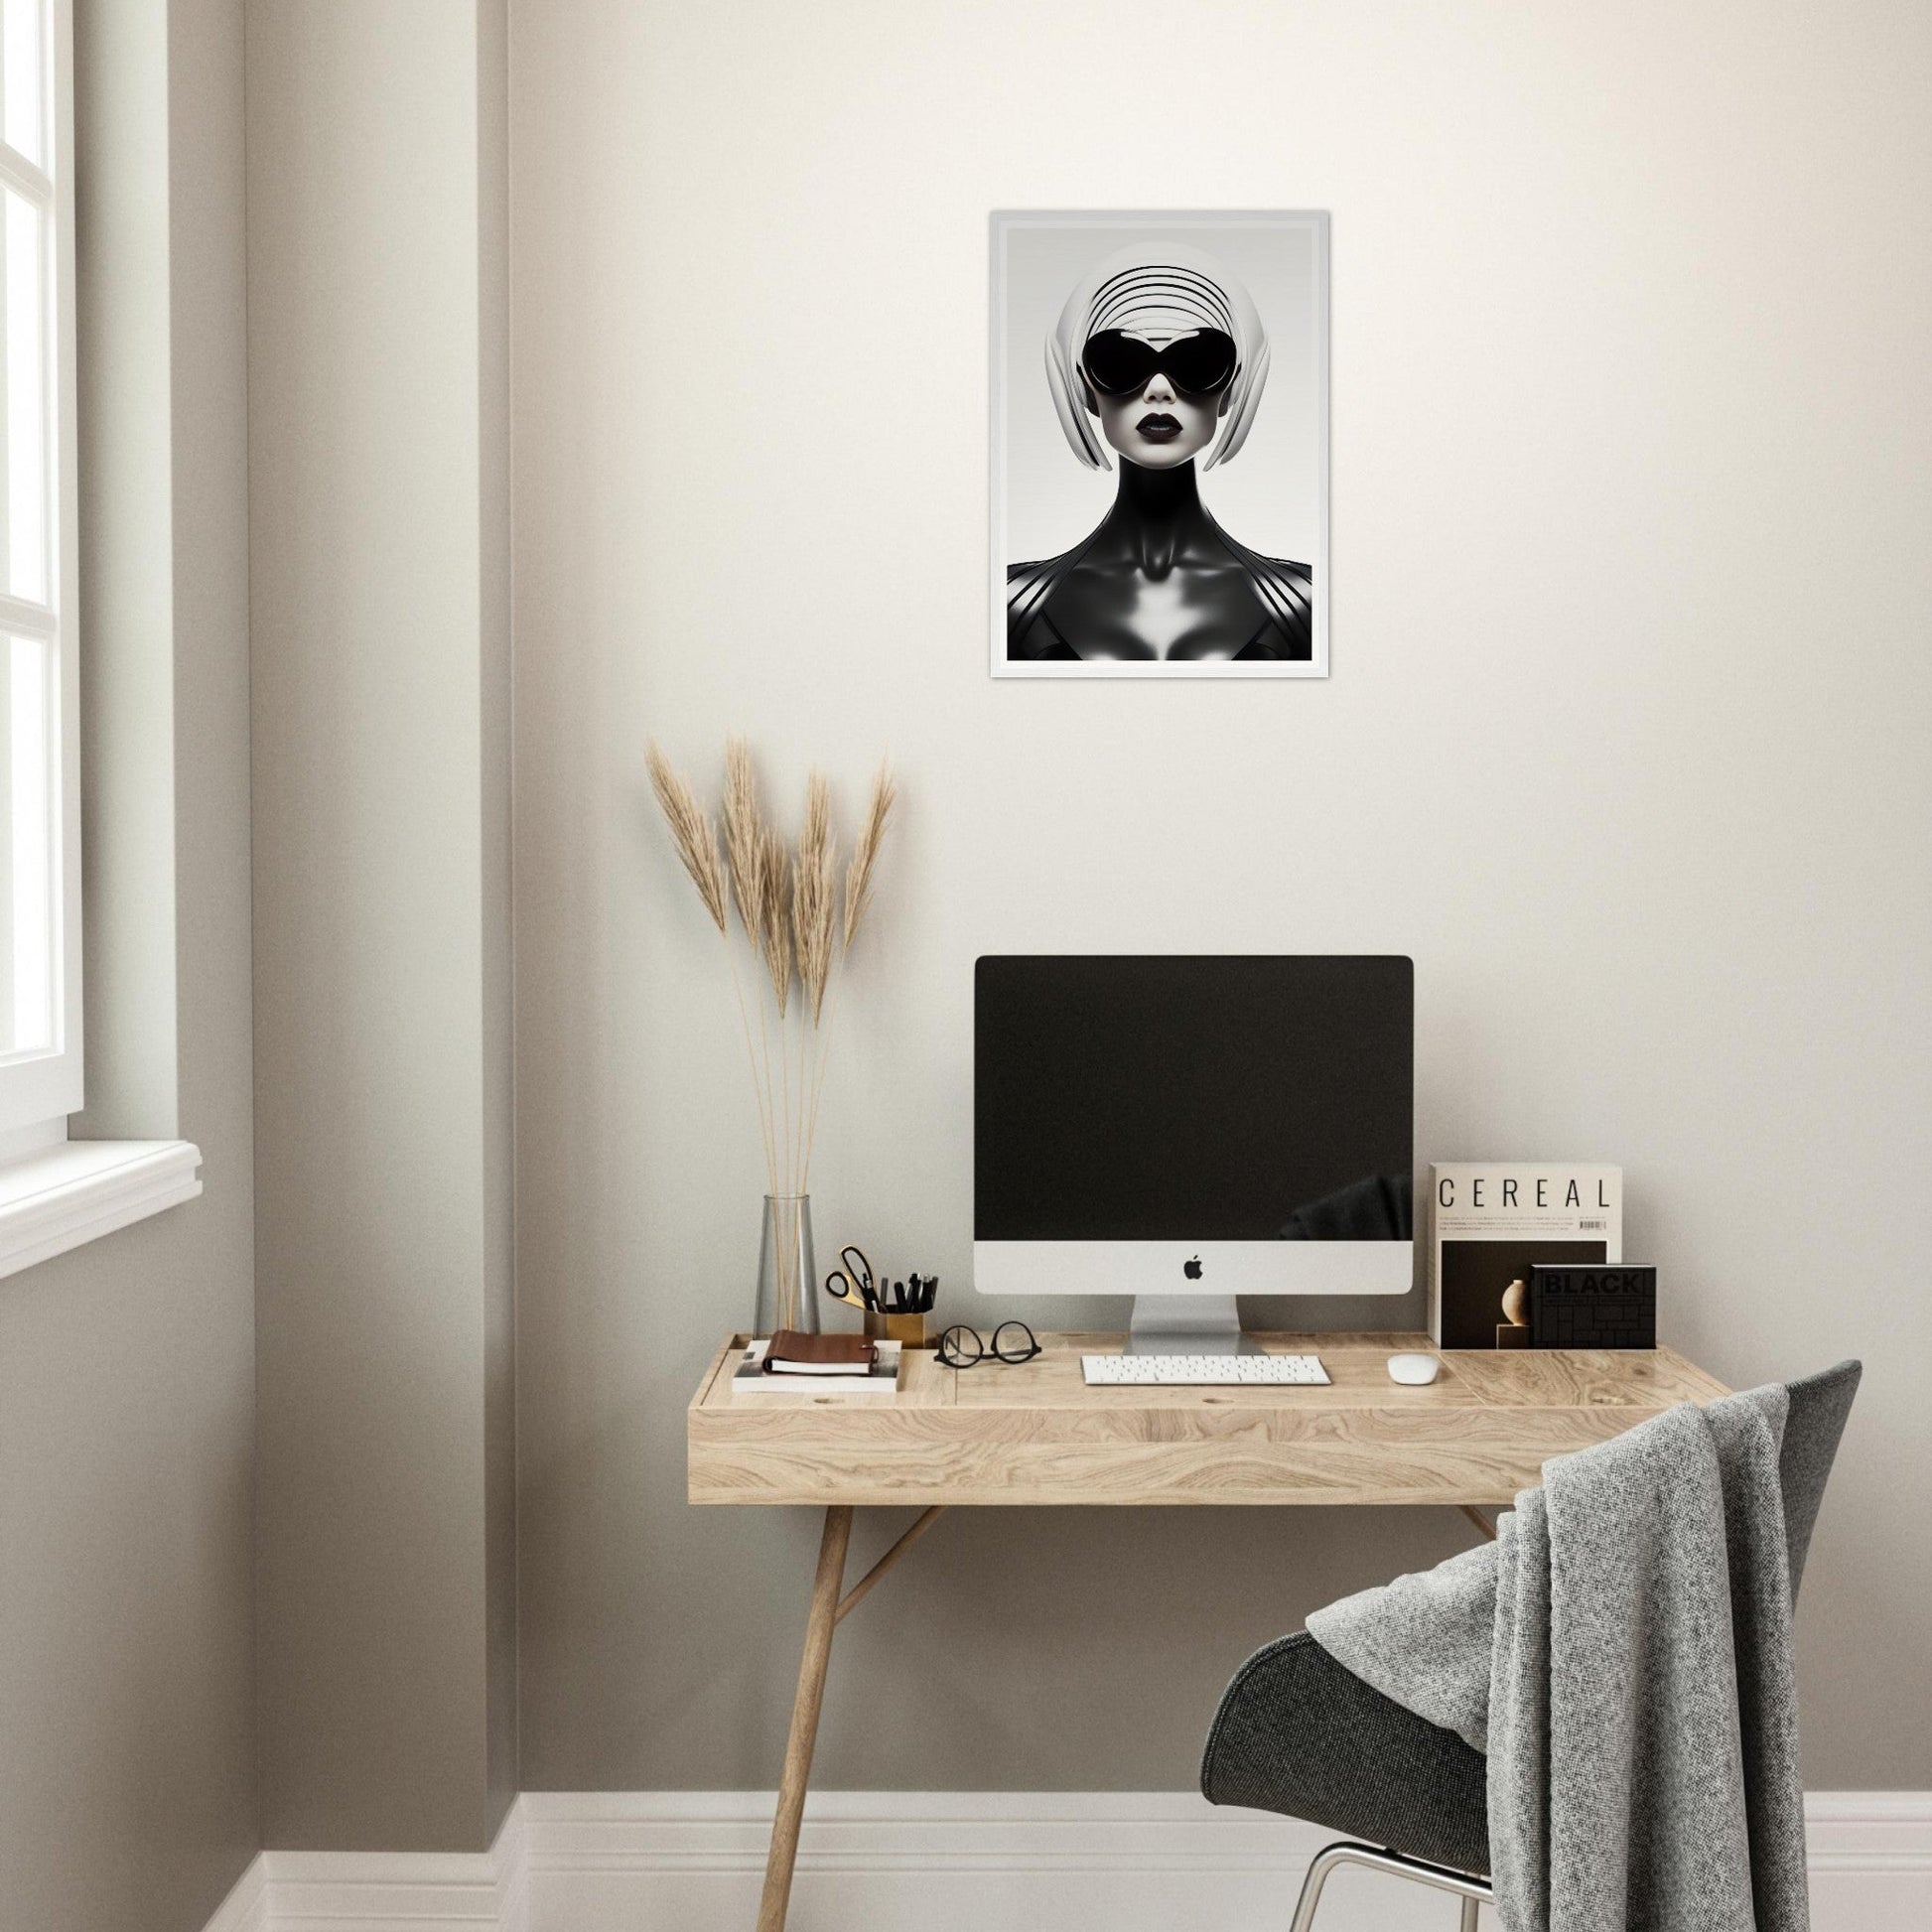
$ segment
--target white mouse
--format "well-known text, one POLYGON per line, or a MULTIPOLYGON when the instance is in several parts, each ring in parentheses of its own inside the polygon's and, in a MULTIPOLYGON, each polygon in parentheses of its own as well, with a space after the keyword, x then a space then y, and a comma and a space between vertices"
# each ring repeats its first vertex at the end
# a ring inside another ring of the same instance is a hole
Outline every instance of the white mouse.
POLYGON ((1427 1385, 1437 1380, 1441 1367, 1440 1359, 1434 1355, 1423 1353, 1398 1353, 1388 1357, 1387 1368, 1391 1380, 1404 1385, 1427 1385))

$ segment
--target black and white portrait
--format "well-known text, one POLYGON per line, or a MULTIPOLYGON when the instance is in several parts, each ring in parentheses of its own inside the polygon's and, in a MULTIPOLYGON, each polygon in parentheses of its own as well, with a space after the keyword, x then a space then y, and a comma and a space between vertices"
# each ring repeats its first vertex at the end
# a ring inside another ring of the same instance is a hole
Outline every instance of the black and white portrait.
POLYGON ((1320 212, 1140 213, 996 212, 992 226, 992 666, 996 676, 1326 676, 1327 668, 1326 215, 1320 212))

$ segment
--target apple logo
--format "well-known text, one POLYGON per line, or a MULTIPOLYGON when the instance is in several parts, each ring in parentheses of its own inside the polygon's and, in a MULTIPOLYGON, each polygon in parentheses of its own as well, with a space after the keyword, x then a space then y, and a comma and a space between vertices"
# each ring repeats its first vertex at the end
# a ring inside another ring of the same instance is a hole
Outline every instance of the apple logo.
POLYGON ((1202 1278, 1203 1271, 1200 1259, 1197 1255, 1183 1263, 1183 1274, 1187 1280, 1198 1280, 1202 1278))

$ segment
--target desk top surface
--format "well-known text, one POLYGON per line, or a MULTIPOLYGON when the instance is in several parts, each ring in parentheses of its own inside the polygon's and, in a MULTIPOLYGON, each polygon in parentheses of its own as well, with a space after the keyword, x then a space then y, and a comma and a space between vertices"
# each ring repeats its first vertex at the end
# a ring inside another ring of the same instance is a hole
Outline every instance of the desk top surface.
POLYGON ((1120 1333, 1046 1333, 1035 1361, 948 1369, 928 1350, 907 1350, 897 1395, 733 1397, 728 1383, 746 1337, 731 1336, 711 1360, 687 1413, 689 1496, 693 1503, 1065 1505, 1390 1503, 1505 1504, 1539 1480, 1543 1460, 1607 1439, 1685 1400, 1703 1402, 1725 1392, 1724 1385, 1673 1351, 1443 1351, 1439 1380, 1422 1388, 1393 1384, 1385 1369, 1393 1352, 1436 1352, 1425 1335, 1394 1332, 1255 1335, 1267 1351, 1315 1353, 1331 1378, 1329 1386, 1150 1387, 1085 1385, 1079 1355, 1120 1349, 1120 1333))

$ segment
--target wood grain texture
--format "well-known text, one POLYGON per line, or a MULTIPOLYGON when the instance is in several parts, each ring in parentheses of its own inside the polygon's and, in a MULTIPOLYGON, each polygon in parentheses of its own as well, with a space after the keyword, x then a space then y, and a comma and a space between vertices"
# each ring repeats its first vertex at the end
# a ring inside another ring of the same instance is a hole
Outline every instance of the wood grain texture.
POLYGON ((1119 1349, 1119 1334, 1041 1334, 1042 1356, 1027 1364, 947 1370, 931 1354, 909 1355, 898 1397, 732 1397, 728 1370, 744 1337, 732 1337, 713 1360, 688 1411, 688 1494, 692 1503, 1009 1506, 1081 1505, 1506 1504, 1540 1480, 1543 1460, 1604 1441, 1684 1400, 1703 1402, 1725 1392, 1723 1385, 1671 1350, 1447 1352, 1438 1382, 1421 1388, 1392 1384, 1384 1366, 1391 1352, 1430 1351, 1425 1336, 1403 1333, 1257 1336, 1270 1351, 1317 1353, 1332 1379, 1329 1387, 1162 1388, 1085 1386, 1080 1353, 1119 1349))

